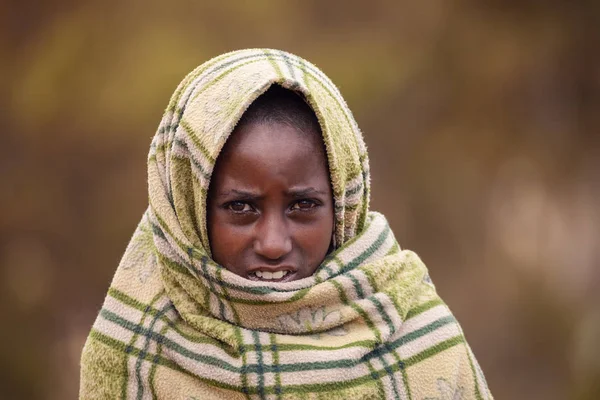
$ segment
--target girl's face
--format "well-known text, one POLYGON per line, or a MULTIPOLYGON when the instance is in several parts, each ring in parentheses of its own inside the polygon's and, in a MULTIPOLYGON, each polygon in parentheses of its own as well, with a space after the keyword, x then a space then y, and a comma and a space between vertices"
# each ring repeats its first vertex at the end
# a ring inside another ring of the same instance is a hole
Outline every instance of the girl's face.
POLYGON ((211 180, 208 198, 208 233, 213 259, 231 272, 250 280, 287 282, 311 276, 326 256, 332 240, 334 221, 333 200, 326 158, 319 133, 304 133, 295 128, 279 123, 259 124, 255 123, 237 128, 227 142, 218 160, 211 180))

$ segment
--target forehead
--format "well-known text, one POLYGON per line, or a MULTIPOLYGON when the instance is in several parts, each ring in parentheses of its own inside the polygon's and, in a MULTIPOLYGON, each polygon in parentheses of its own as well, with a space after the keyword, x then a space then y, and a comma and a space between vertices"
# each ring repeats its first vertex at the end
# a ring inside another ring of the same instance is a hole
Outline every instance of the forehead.
POLYGON ((252 155, 254 158, 263 159, 281 158, 282 162, 290 157, 310 159, 314 161, 318 159, 327 165, 323 140, 319 132, 313 131, 306 132, 284 123, 273 122, 269 123, 260 123, 245 125, 233 131, 218 158, 217 163, 226 163, 233 158, 237 159, 252 155))
POLYGON ((265 188, 272 185, 308 185, 329 186, 330 181, 325 154, 319 133, 312 134, 303 132, 286 124, 274 124, 251 124, 234 131, 217 161, 212 182, 212 188, 234 185, 255 186, 265 188))

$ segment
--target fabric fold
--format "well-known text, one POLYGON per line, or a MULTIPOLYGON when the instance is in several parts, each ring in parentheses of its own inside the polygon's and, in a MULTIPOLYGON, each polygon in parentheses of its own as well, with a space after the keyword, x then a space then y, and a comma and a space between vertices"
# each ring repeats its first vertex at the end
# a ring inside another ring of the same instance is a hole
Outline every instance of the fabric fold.
POLYGON ((82 355, 80 399, 219 399, 298 399, 305 398, 348 399, 491 399, 486 382, 457 321, 437 294, 426 269, 417 254, 400 248, 383 214, 368 211, 370 186, 369 161, 362 135, 348 107, 333 83, 317 67, 292 54, 270 49, 253 49, 228 53, 210 60, 190 73, 176 89, 151 144, 148 160, 149 206, 136 229, 115 274, 103 306, 91 330, 82 355), (252 102, 274 84, 299 93, 312 106, 321 126, 331 177, 335 209, 334 249, 311 277, 285 283, 250 281, 225 269, 212 260, 206 228, 206 201, 211 175, 220 152, 241 116, 252 102))

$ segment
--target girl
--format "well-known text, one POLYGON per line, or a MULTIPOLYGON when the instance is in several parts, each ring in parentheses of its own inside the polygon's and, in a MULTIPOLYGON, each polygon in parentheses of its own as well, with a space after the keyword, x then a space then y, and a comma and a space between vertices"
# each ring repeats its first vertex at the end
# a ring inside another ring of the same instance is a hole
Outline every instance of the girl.
POLYGON ((185 78, 173 95, 151 145, 148 161, 149 205, 128 246, 82 353, 80 398, 87 399, 143 398, 174 399, 491 399, 486 382, 456 320, 436 293, 426 268, 414 253, 400 249, 383 215, 369 211, 369 163, 361 132, 337 89, 319 69, 299 57, 276 50, 243 50, 222 55, 198 67, 185 78))

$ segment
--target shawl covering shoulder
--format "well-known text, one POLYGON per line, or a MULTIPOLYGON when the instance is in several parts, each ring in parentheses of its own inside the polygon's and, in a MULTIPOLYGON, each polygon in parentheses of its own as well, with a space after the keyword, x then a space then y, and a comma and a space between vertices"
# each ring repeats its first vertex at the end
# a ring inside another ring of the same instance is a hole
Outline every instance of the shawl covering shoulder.
POLYGON ((317 67, 294 55, 275 50, 255 49, 227 53, 203 64, 185 78, 174 93, 153 140, 148 159, 149 204, 123 256, 82 353, 80 399, 425 399, 429 400, 492 399, 483 374, 455 318, 437 294, 426 268, 415 253, 400 248, 383 214, 368 211, 369 191, 368 157, 362 136, 344 100, 329 79, 317 67), (246 108, 274 83, 302 94, 318 116, 325 142, 335 203, 334 249, 311 277, 285 283, 251 281, 231 273, 212 260, 206 230, 206 196, 214 164, 223 145, 246 108))

